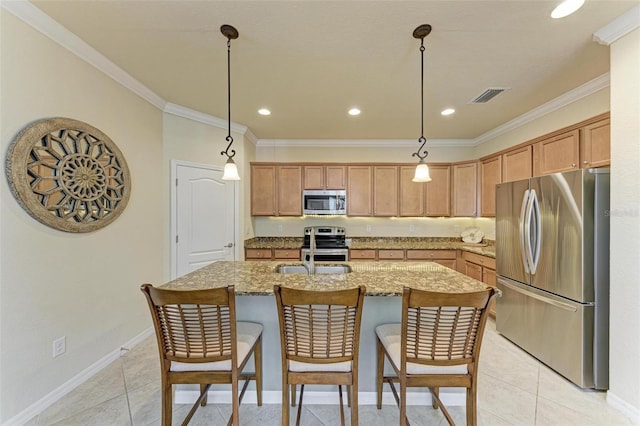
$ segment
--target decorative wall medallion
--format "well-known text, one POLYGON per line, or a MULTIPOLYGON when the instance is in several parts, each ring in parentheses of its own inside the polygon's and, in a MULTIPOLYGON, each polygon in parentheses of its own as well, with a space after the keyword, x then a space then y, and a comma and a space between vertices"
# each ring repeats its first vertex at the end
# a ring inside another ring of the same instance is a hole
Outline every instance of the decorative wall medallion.
POLYGON ((16 137, 10 146, 6 160, 6 172, 12 193, 22 207, 35 219, 53 228, 68 232, 90 232, 103 227, 114 221, 126 207, 130 194, 130 175, 124 156, 112 140, 99 130, 84 122, 66 118, 53 118, 36 121, 24 128, 16 137))

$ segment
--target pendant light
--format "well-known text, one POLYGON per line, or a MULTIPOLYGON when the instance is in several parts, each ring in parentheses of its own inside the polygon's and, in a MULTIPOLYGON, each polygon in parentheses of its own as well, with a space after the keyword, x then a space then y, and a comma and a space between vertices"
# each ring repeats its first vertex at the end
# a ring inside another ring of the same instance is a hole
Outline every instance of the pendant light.
POLYGON ((227 38, 227 72, 228 80, 227 78, 228 94, 228 134, 226 138, 228 145, 226 149, 220 153, 223 155, 227 155, 227 160, 224 169, 222 180, 240 180, 237 167, 233 159, 236 152, 232 149, 229 151, 234 139, 231 135, 231 109, 230 66, 230 48, 232 39, 237 39, 239 35, 238 31, 231 25, 222 25, 220 29, 221 33, 227 38))
POLYGON ((416 168, 414 177, 411 181, 415 182, 429 182, 432 180, 429 174, 429 169, 427 165, 424 161, 428 154, 426 150, 422 151, 426 143, 426 140, 424 136, 424 49, 424 38, 430 34, 432 27, 426 23, 416 28, 413 33, 413 37, 421 40, 420 50, 421 54, 421 135, 418 141, 421 145, 416 152, 411 155, 419 157, 419 162, 416 168))

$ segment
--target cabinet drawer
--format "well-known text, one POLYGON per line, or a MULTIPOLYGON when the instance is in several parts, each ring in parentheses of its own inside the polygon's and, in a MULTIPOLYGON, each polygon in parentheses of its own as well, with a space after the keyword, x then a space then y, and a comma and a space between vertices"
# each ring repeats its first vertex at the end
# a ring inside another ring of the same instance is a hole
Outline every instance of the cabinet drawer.
POLYGON ((300 250, 296 249, 274 249, 274 259, 298 259, 298 261, 301 257, 300 252, 300 250))
POLYGON ((381 260, 404 260, 404 250, 400 249, 384 249, 382 250, 378 250, 378 259, 381 260))
POLYGON ((456 259, 456 250, 437 250, 415 249, 411 249, 406 251, 407 260, 421 260, 444 259, 456 259))
POLYGON ((271 249, 246 249, 245 254, 245 258, 249 260, 271 260, 271 249))
POLYGON ((496 267, 496 263, 494 258, 492 258, 464 251, 462 256, 466 261, 480 265, 487 268, 494 269, 494 271, 496 267))
POLYGON ((357 249, 352 249, 350 250, 349 251, 349 256, 350 260, 371 260, 369 261, 375 260, 376 256, 376 252, 375 250, 357 249))

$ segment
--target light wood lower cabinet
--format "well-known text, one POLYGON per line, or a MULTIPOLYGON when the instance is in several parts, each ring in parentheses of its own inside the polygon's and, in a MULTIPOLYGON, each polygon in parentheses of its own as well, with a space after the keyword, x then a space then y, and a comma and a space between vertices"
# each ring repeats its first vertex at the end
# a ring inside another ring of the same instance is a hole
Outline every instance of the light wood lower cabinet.
POLYGON ((456 270, 456 250, 439 250, 417 249, 406 249, 406 261, 431 261, 454 270, 456 270))
POLYGON ((300 250, 296 249, 273 249, 273 259, 276 260, 290 260, 292 259, 297 260, 301 260, 301 255, 300 250))
POLYGON ((404 261, 404 249, 378 249, 378 261, 404 261))
MULTIPOLYGON (((497 287, 496 272, 495 273, 496 264, 495 259, 490 257, 484 256, 474 253, 466 252, 462 252, 461 257, 463 266, 459 271, 467 275, 492 287, 497 287)), ((495 298, 489 308, 489 314, 495 317, 495 298)))
POLYGON ((272 249, 245 249, 245 260, 271 260, 272 256, 272 249))
POLYGON ((349 249, 349 261, 376 261, 376 249, 349 249))

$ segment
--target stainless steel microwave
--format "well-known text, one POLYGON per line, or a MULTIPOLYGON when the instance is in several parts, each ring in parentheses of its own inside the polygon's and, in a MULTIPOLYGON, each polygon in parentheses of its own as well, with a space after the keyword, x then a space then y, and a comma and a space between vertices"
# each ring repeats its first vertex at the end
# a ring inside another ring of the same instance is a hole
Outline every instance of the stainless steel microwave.
POLYGON ((303 214, 328 215, 346 215, 346 190, 303 190, 303 214))

